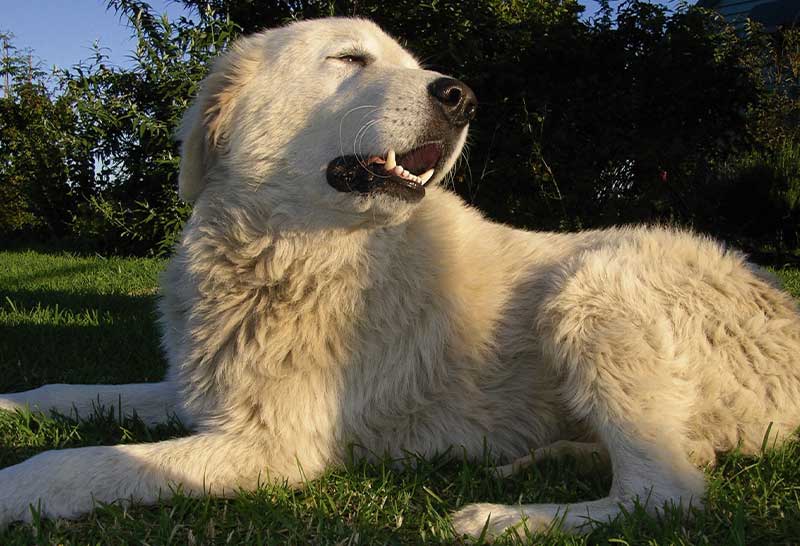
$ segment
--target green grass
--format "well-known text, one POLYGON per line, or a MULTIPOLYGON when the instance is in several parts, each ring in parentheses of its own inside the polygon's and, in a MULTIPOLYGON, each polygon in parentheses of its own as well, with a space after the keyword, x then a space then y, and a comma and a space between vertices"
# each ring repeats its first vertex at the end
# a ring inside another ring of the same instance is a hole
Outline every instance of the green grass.
MULTIPOLYGON (((36 520, 32 526, 15 525, 0 534, 0 544, 241 544, 388 544, 457 543, 446 515, 467 502, 569 502, 601 497, 610 485, 610 475, 600 471, 580 473, 573 460, 551 461, 506 480, 493 476, 490 462, 466 463, 454 452, 432 460, 411 460, 401 468, 356 462, 346 469, 335 469, 298 491, 273 484, 234 499, 194 498, 179 494, 156 507, 102 506, 78 522, 36 520)), ((160 380, 165 364, 159 349, 155 317, 155 289, 162 260, 90 258, 32 252, 0 252, 0 392, 21 390, 53 382, 120 382, 160 380)), ((587 537, 572 537, 556 532, 542 536, 503 540, 499 543, 528 542, 538 544, 800 544, 800 443, 792 442, 755 459, 734 453, 722 458, 718 467, 709 473, 708 509, 689 518, 671 512, 655 520, 638 510, 600 528, 587 537)), ((110 411, 78 423, 66 417, 45 417, 37 414, 0 412, 0 467, 14 464, 40 451, 56 448, 158 440, 187 433, 177 423, 149 429, 130 419, 120 420, 110 411)), ((800 296, 800 270, 785 270, 777 272, 795 296, 800 296)))

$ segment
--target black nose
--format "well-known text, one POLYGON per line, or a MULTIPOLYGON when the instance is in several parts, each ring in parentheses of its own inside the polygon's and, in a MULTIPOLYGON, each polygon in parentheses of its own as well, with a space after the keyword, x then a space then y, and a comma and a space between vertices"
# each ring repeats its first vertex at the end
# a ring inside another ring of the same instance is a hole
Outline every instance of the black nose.
POLYGON ((439 104, 442 108, 442 110, 450 123, 457 126, 463 126, 470 122, 475 116, 477 108, 477 99, 474 93, 467 85, 460 81, 452 78, 445 77, 441 77, 429 84, 428 89, 429 93, 439 104))

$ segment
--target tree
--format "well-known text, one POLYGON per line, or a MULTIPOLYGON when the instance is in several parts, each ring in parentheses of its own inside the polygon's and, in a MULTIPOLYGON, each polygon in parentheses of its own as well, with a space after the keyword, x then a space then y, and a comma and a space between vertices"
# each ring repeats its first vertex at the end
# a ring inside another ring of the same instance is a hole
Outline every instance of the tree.
POLYGON ((108 5, 120 12, 130 23, 137 39, 132 68, 112 67, 99 49, 91 62, 80 64, 64 74, 65 96, 79 117, 78 130, 82 139, 91 143, 95 159, 100 168, 95 175, 95 189, 87 197, 87 206, 76 227, 81 237, 92 239, 107 249, 135 253, 152 252, 160 254, 168 252, 190 210, 188 205, 179 201, 177 194, 178 146, 174 136, 181 117, 207 70, 211 60, 219 54, 234 35, 234 25, 223 17, 208 17, 200 25, 184 17, 174 21, 156 16, 145 1, 113 0, 108 5))
MULTIPOLYGON (((712 11, 685 6, 674 11, 639 0, 625 0, 615 12, 605 1, 599 17, 584 22, 578 0, 390 0, 181 0, 193 13, 174 21, 156 15, 144 0, 109 0, 109 6, 128 20, 138 42, 131 68, 112 67, 98 48, 95 57, 62 74, 54 93, 34 82, 0 107, 0 175, 2 180, 4 227, 36 223, 49 233, 68 233, 107 251, 167 253, 190 209, 175 193, 178 162, 174 131, 210 62, 239 33, 279 25, 295 19, 333 15, 356 15, 373 19, 415 53, 425 67, 461 78, 475 90, 481 105, 472 129, 467 158, 459 164, 450 182, 459 194, 497 220, 523 227, 541 229, 573 229, 643 221, 665 221, 707 229, 746 244, 800 245, 796 227, 798 212, 797 160, 800 143, 800 68, 797 30, 770 36, 752 24, 739 34, 712 11), (756 211, 768 211, 775 222, 760 221, 756 211)), ((3 74, 25 70, 24 58, 4 64, 3 74)))
POLYGON ((7 233, 31 228, 50 235, 62 236, 70 232, 70 224, 75 208, 75 196, 87 183, 91 183, 91 156, 88 150, 73 138, 76 119, 67 101, 62 97, 55 96, 48 87, 45 75, 33 62, 30 54, 20 54, 13 45, 10 34, 3 35, 4 53, 2 78, 9 83, 0 102, 0 232, 7 233))

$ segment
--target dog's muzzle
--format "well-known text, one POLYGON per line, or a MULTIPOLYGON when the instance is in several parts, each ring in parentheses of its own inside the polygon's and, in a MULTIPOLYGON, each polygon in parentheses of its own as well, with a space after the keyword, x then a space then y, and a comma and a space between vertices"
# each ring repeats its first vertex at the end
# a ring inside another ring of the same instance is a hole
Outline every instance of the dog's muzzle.
POLYGON ((338 191, 365 194, 381 193, 391 195, 408 202, 417 202, 425 196, 425 186, 433 177, 437 170, 442 170, 451 151, 451 147, 466 126, 475 116, 477 109, 477 100, 473 91, 461 81, 447 77, 438 77, 426 87, 432 103, 432 116, 429 134, 437 135, 423 144, 412 149, 399 153, 392 149, 382 156, 373 155, 366 157, 351 155, 338 157, 328 164, 326 175, 329 185, 338 191))
POLYGON ((364 158, 353 155, 343 156, 335 159, 328 164, 326 175, 329 185, 341 192, 353 192, 363 194, 371 194, 380 193, 394 196, 408 202, 417 202, 425 196, 424 186, 433 176, 442 161, 444 148, 442 144, 434 142, 425 144, 398 155, 394 150, 389 150, 385 156, 372 156, 364 158))

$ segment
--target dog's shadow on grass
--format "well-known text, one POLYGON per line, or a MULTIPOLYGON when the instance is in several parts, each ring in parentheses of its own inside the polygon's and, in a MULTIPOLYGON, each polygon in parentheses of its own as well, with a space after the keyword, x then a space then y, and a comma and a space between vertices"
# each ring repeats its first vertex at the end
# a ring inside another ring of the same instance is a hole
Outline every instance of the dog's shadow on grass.
POLYGON ((156 296, 152 294, 129 295, 37 289, 0 290, 0 392, 13 392, 37 387, 47 383, 120 383, 161 380, 166 366, 159 344, 156 322, 156 296))
POLYGON ((10 411, 0 411, 0 439, 5 440, 0 443, 0 468, 16 464, 38 453, 49 450, 98 445, 114 445, 125 443, 155 442, 190 435, 191 431, 183 425, 177 417, 172 416, 163 423, 153 426, 148 426, 134 414, 121 417, 114 406, 97 406, 91 415, 80 418, 73 414, 63 415, 53 412, 32 411, 26 408, 10 411))

